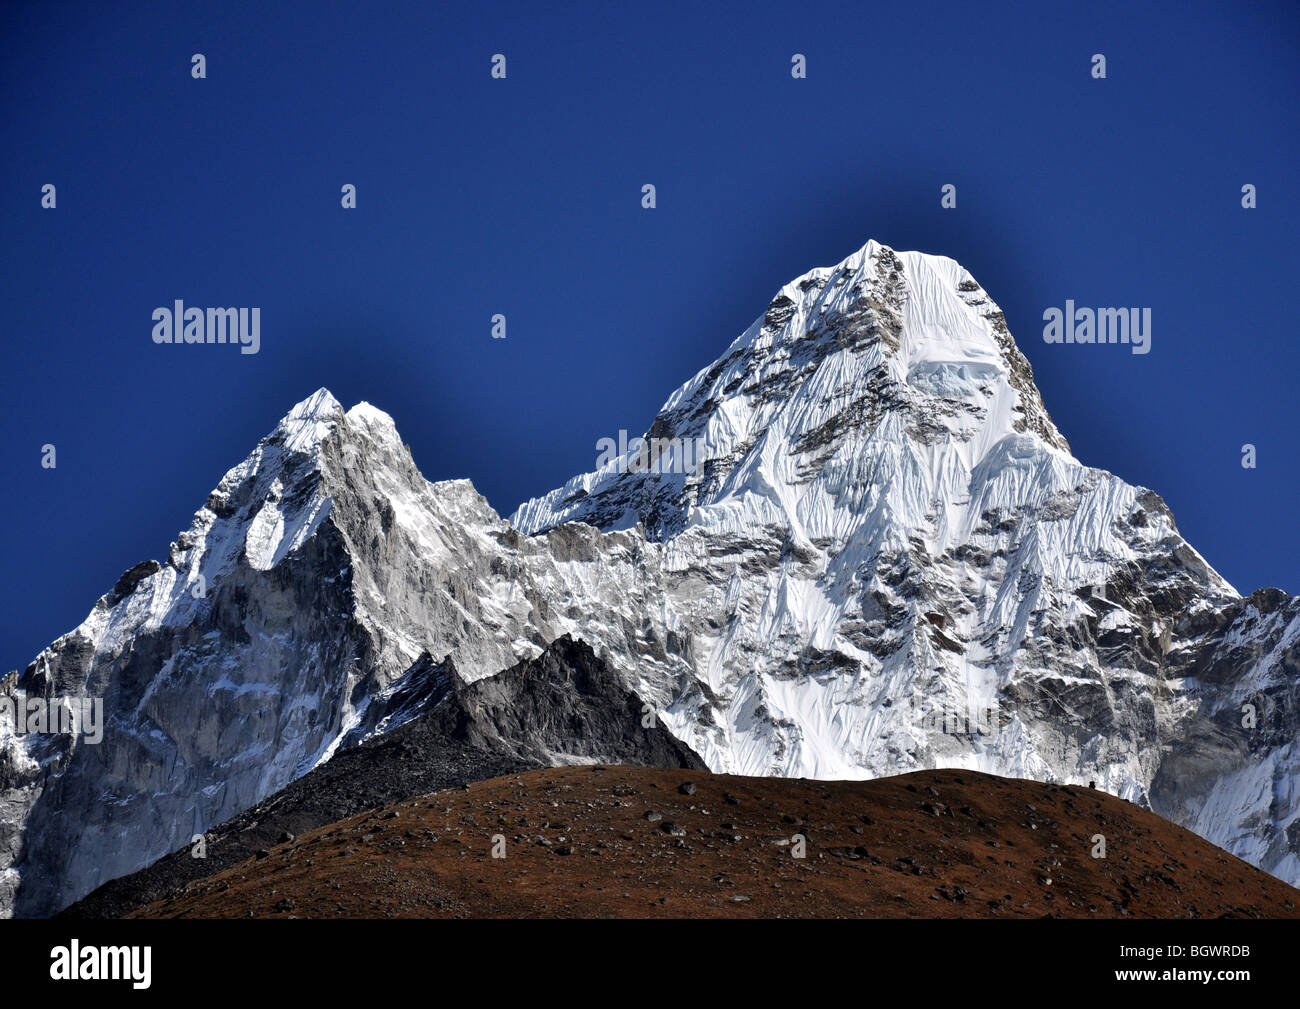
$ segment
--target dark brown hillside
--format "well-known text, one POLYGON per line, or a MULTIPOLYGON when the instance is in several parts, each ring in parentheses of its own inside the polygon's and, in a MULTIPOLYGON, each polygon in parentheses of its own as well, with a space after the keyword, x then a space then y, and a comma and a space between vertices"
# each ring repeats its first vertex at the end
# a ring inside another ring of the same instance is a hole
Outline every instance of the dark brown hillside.
POLYGON ((725 917, 1300 917, 1300 892, 1150 812, 1101 792, 960 771, 927 771, 861 783, 742 777, 622 766, 584 766, 527 771, 401 802, 347 819, 280 845, 137 912, 144 917, 611 917, 644 916, 725 917), (1105 836, 1106 858, 1092 858, 1097 834, 1105 836), (504 839, 505 858, 492 858, 493 836, 504 839), (806 838, 806 858, 793 857, 797 834, 806 838))

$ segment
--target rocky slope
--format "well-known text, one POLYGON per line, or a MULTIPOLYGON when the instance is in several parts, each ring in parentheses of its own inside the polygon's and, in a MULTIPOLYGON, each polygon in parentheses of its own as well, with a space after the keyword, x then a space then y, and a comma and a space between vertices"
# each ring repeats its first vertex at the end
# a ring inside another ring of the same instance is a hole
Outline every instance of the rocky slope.
POLYGON ((431 667, 427 676, 407 677, 387 705, 389 715, 405 710, 422 712, 355 747, 344 744, 330 760, 205 835, 202 859, 188 846, 135 873, 111 881, 61 913, 67 918, 117 918, 302 834, 377 806, 514 772, 560 764, 604 762, 667 768, 704 769, 700 759, 659 725, 639 731, 642 704, 586 645, 562 636, 534 660, 526 660, 497 675, 469 683, 457 673, 451 660, 431 667))
POLYGON ((16 697, 102 696, 109 723, 98 747, 63 736, 16 736, 0 719, 0 911, 44 915, 188 843, 367 737, 387 732, 426 707, 421 681, 446 658, 474 678, 512 667, 567 634, 590 645, 662 724, 717 772, 854 779, 932 767, 961 767, 1054 782, 1089 782, 1153 809, 1289 881, 1300 878, 1296 695, 1300 601, 1272 589, 1242 599, 1182 538, 1159 495, 1077 462, 1052 422, 996 305, 961 266, 943 257, 895 252, 872 242, 832 269, 817 269, 786 286, 729 351, 672 395, 648 431, 672 462, 672 439, 702 438, 704 463, 697 473, 649 472, 613 462, 500 519, 467 481, 425 482, 387 415, 364 403, 345 411, 324 389, 295 407, 245 461, 228 473, 162 561, 132 568, 77 629, 56 641, 4 689, 16 697))
POLYGON ((313 831, 137 911, 135 917, 196 918, 564 917, 1141 918, 1300 917, 1300 892, 1149 812, 1098 791, 962 772, 927 771, 867 782, 821 782, 598 766, 526 772, 397 803, 313 831))

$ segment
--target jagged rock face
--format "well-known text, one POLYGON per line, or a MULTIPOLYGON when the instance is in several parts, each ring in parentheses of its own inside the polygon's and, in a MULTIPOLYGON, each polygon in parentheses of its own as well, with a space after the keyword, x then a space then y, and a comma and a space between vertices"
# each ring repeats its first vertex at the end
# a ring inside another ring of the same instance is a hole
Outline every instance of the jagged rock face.
POLYGON ((705 440, 704 465, 697 473, 622 472, 613 464, 522 506, 507 524, 466 481, 425 482, 386 415, 364 403, 346 411, 324 390, 297 406, 244 463, 229 472, 162 564, 134 567, 77 630, 53 643, 8 689, 21 696, 102 695, 109 723, 99 746, 0 731, 0 891, 0 907, 25 915, 54 911, 111 877, 139 868, 286 785, 338 751, 428 710, 432 669, 446 657, 473 679, 504 670, 567 634, 590 644, 671 731, 717 771, 850 779, 945 765, 1046 780, 1089 781, 1151 806, 1288 880, 1299 880, 1295 738, 1297 602, 1279 592, 1243 599, 1182 539, 1160 497, 1072 459, 995 304, 957 263, 872 242, 841 264, 790 283, 725 355, 671 396, 648 435, 705 440), (1259 697, 1257 724, 1242 726, 1244 698, 1259 697))
POLYGON ((387 803, 539 767, 596 763, 705 770, 701 760, 659 724, 644 725, 641 702, 588 646, 565 636, 552 643, 540 656, 472 684, 461 677, 450 659, 436 664, 426 655, 393 692, 366 708, 366 715, 330 760, 205 835, 205 859, 194 859, 187 847, 134 874, 111 881, 65 911, 66 916, 81 918, 118 918, 197 880, 213 875, 280 842, 287 834, 296 836, 387 803))
POLYGON ((619 675, 584 644, 565 635, 534 660, 525 661, 496 675, 470 682, 452 674, 447 695, 423 717, 447 737, 488 752, 501 753, 519 761, 542 766, 592 762, 636 764, 642 766, 703 770, 707 768, 697 755, 657 722, 638 696, 627 689, 619 675))

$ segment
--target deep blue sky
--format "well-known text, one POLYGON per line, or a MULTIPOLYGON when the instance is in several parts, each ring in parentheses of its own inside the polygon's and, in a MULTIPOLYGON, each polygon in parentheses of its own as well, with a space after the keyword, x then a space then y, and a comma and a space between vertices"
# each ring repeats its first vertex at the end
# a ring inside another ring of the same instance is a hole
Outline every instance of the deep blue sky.
POLYGON ((460 14, 435 4, 7 4, 0 15, 0 334, 0 474, 0 670, 23 666, 50 640, 75 626, 126 567, 165 551, 224 471, 243 458, 294 402, 325 384, 348 406, 364 398, 392 413, 427 478, 469 477, 501 513, 593 466, 596 440, 623 427, 641 432, 672 389, 719 355, 789 278, 842 258, 870 239, 958 258, 1003 307, 1054 418, 1080 459, 1162 493, 1188 539, 1243 593, 1268 584, 1300 593, 1296 427, 1298 227, 1297 4, 1176 2, 1147 13, 1129 3, 1047 4, 749 2, 724 5, 476 3, 460 14), (262 308, 262 353, 152 344, 150 312, 173 301, 262 308), (1064 302, 1153 308, 1153 352, 1043 344, 1042 310, 1064 302), (791 53, 808 55, 808 79, 790 78, 791 53), (358 210, 339 208, 342 184, 358 186, 358 210), (489 318, 507 314, 509 338, 491 340, 489 318), (208 79, 190 79, 192 53, 207 55, 208 79), (939 208, 942 184, 958 186, 957 210, 939 208), (1240 208, 1242 184, 1258 186, 1258 210, 1240 208), (508 79, 490 79, 491 55, 507 55, 508 79), (1089 77, 1093 52, 1108 57, 1108 79, 1089 77), (40 209, 40 187, 57 185, 57 210, 40 209), (1258 469, 1241 469, 1244 442, 1258 445, 1258 469), (658 209, 640 208, 644 182, 658 186, 658 209), (42 444, 57 445, 57 470, 40 468, 42 444))

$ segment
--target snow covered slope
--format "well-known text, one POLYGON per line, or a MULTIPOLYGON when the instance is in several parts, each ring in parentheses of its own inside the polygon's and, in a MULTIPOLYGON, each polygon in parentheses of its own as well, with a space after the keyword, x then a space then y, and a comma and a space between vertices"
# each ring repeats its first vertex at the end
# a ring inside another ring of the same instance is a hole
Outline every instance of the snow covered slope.
POLYGON ((1300 603, 1274 591, 1243 600, 1178 534, 1170 511, 1156 494, 1077 462, 1051 420, 997 305, 956 261, 869 244, 834 268, 814 270, 786 286, 724 356, 671 395, 646 437, 705 439, 705 465, 696 475, 635 472, 614 462, 518 509, 511 522, 531 535, 576 520, 608 530, 640 525, 665 548, 668 627, 682 639, 694 679, 670 698, 669 724, 719 771, 836 777, 891 773, 919 766, 962 766, 1047 780, 1089 781, 1148 805, 1292 881, 1300 880, 1295 696, 1300 603))
POLYGON ((703 466, 695 473, 640 472, 613 463, 521 506, 507 524, 466 481, 426 482, 387 415, 364 403, 346 411, 324 389, 294 408, 245 462, 228 473, 162 562, 133 567, 76 630, 50 645, 6 690, 14 697, 103 696, 109 724, 98 747, 61 736, 16 736, 0 721, 0 911, 44 915, 180 846, 292 781, 345 745, 395 726, 373 712, 393 710, 410 678, 450 655, 464 676, 491 676, 569 633, 599 651, 672 732, 720 772, 856 779, 939 765, 1100 786, 1162 813, 1292 882, 1300 881, 1300 754, 1296 754, 1300 601, 1270 589, 1243 600, 1181 537, 1159 496, 1077 462, 1049 417, 997 306, 960 265, 942 257, 896 252, 872 242, 834 268, 815 270, 786 286, 725 354, 671 396, 646 434, 663 440, 703 438, 703 466))

